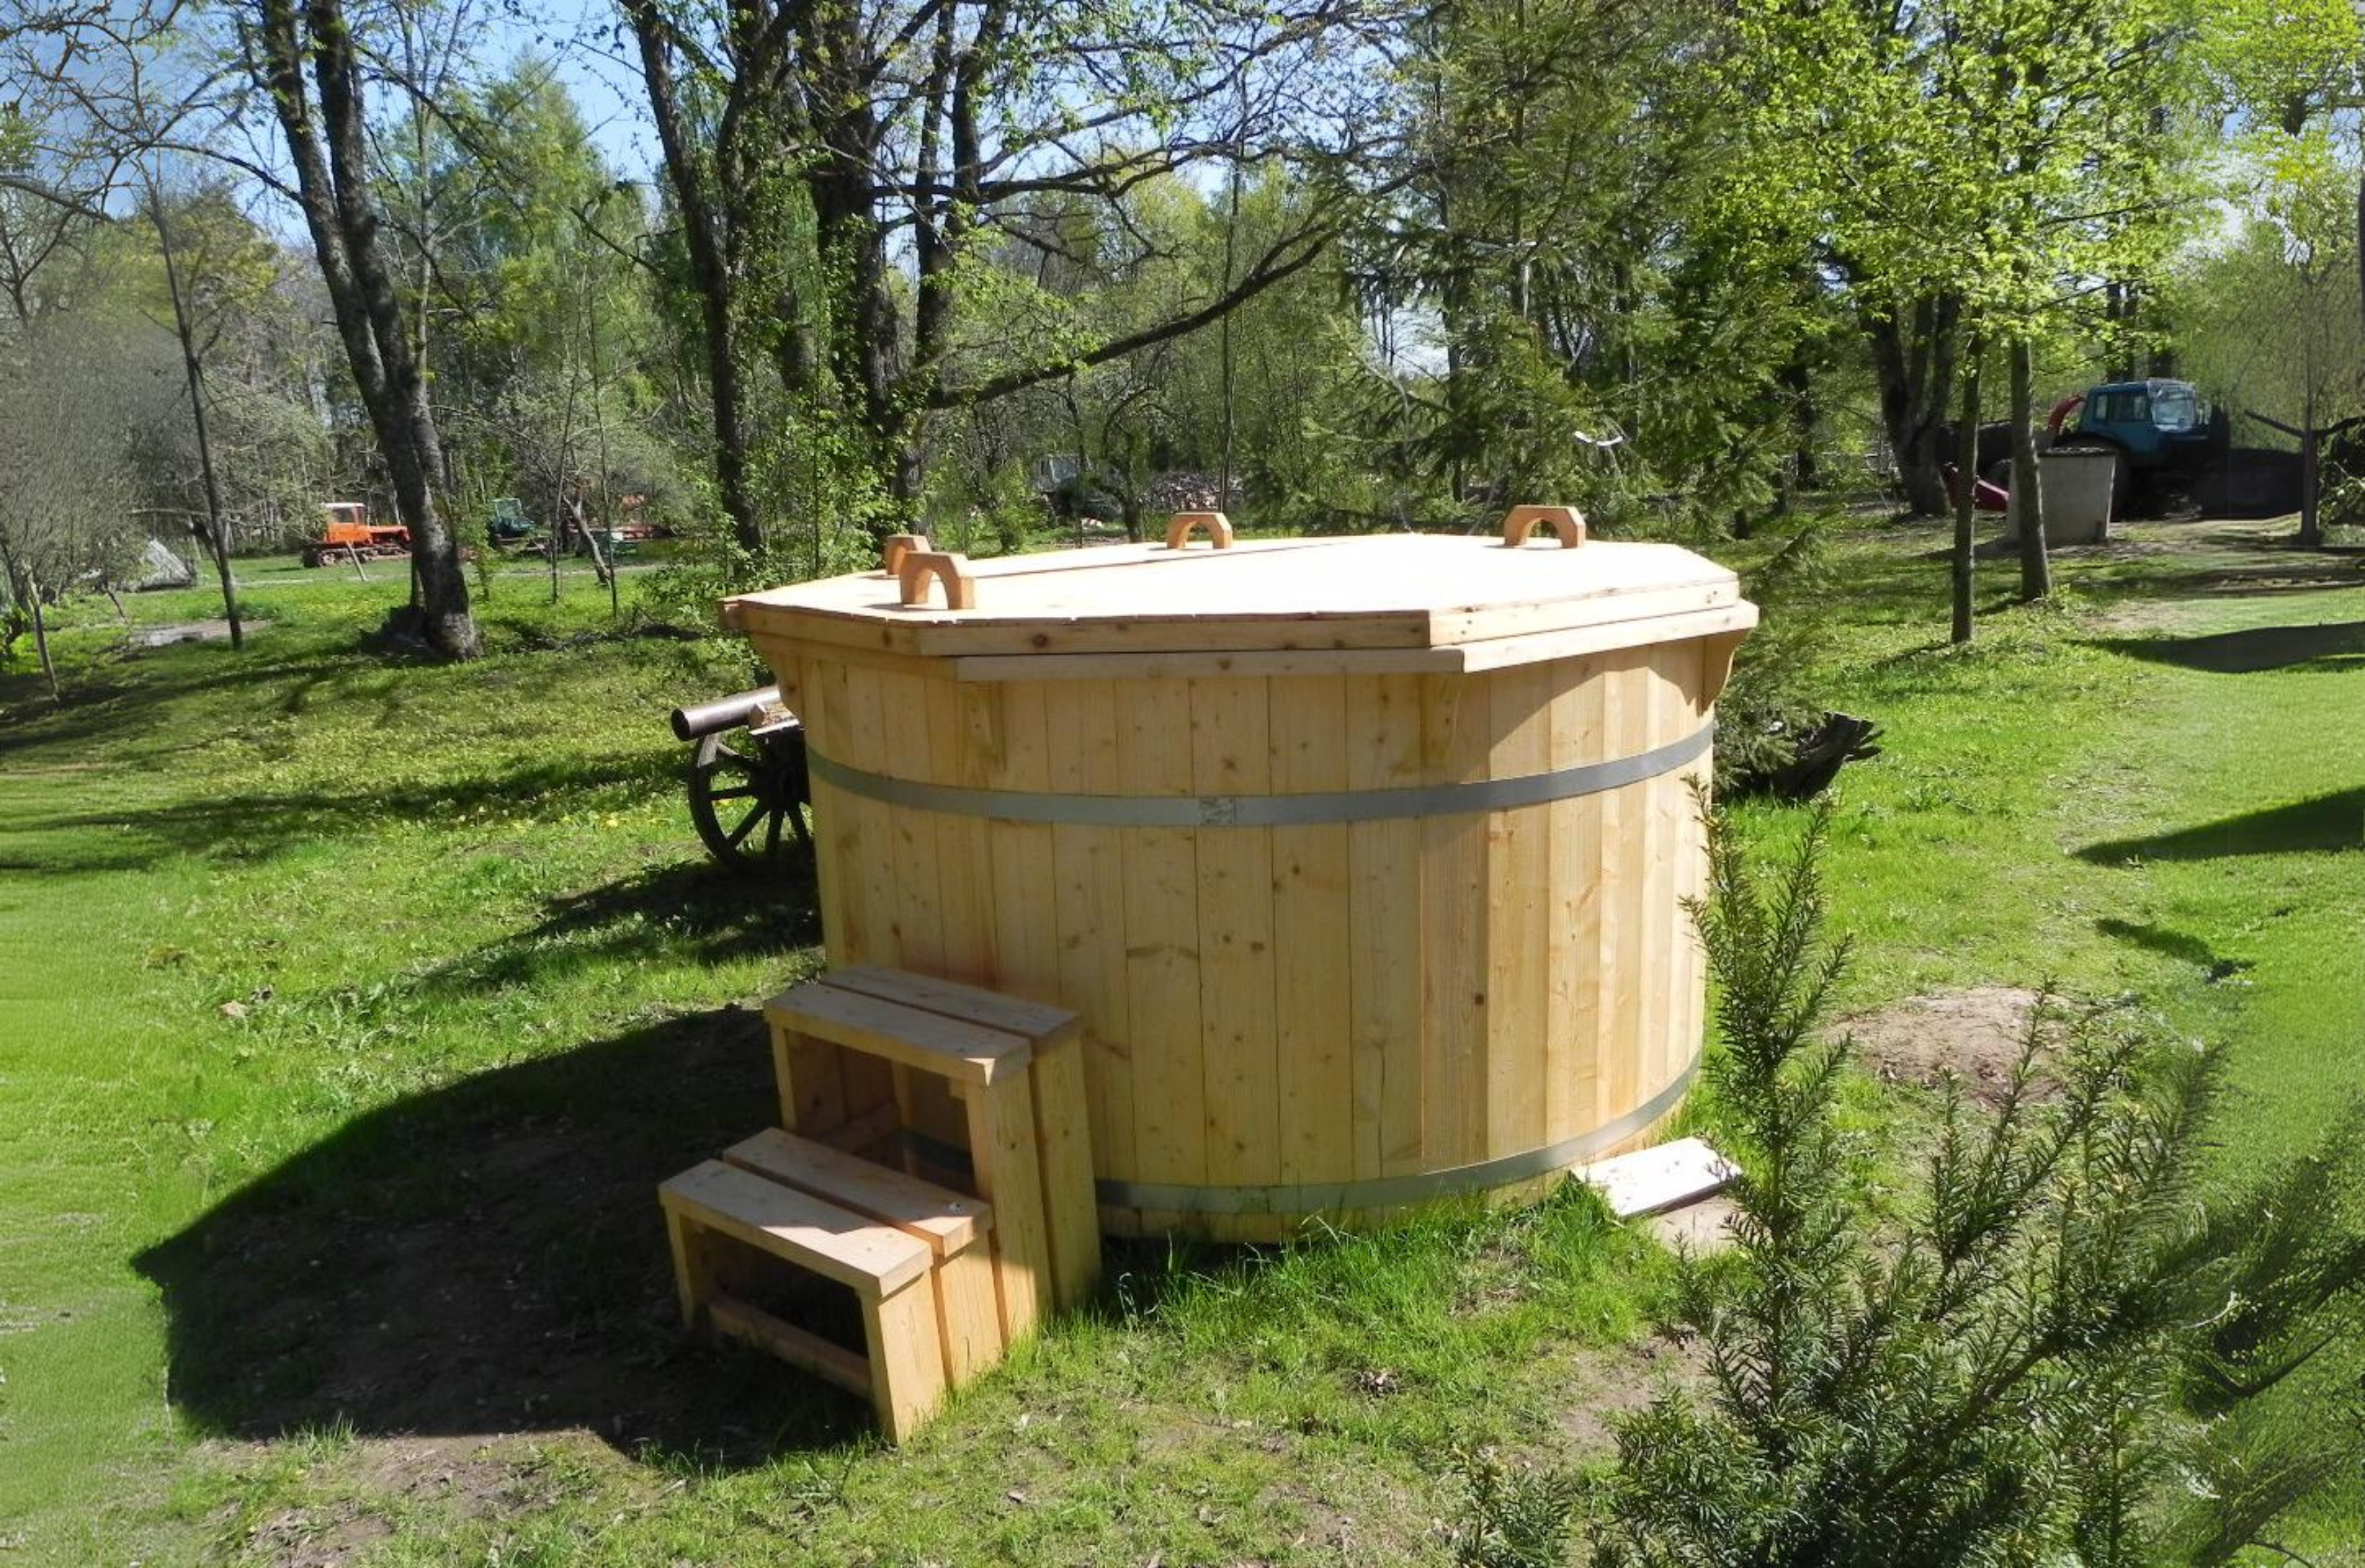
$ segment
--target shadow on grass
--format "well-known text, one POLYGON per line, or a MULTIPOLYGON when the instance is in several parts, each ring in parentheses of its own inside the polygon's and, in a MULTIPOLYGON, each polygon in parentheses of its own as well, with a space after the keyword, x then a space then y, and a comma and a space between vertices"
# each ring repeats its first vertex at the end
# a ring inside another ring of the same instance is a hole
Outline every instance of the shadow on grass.
POLYGON ((2147 836, 2107 841, 2088 846, 2076 852, 2079 858, 2094 864, 2117 865, 2153 860, 2183 861, 2289 853, 2334 853, 2365 849, 2365 786, 2147 836))
POLYGON ((2213 673, 2241 674, 2298 667, 2334 670, 2365 664, 2365 620, 2336 623, 2263 627, 2213 634, 2181 637, 2097 639, 2095 645, 2137 659, 2213 673))
POLYGON ((552 1056, 498 1069, 369 1113, 257 1180, 135 1261, 164 1295, 173 1395, 192 1419, 220 1434, 262 1440, 342 1424, 361 1434, 460 1435, 587 1429, 624 1452, 654 1450, 731 1466, 757 1462, 784 1449, 842 1441, 869 1430, 866 1405, 773 1361, 689 1342, 679 1330, 656 1184, 775 1117, 765 1031, 755 1012, 728 1008, 656 1023, 552 1056))
POLYGON ((713 964, 786 952, 822 940, 813 864, 809 855, 790 854, 774 875, 762 879, 731 875, 703 857, 652 868, 588 890, 546 900, 534 925, 431 971, 421 982, 432 989, 471 993, 493 987, 544 983, 559 972, 591 963, 631 959, 659 941, 671 959, 713 964))
POLYGON ((2252 961, 2221 957, 2208 943, 2196 936, 2155 924, 2135 923, 2108 916, 2095 922, 2098 933, 2156 954, 2202 969, 2213 984, 2254 968, 2252 961))
POLYGON ((620 796, 635 796, 678 788, 678 755, 671 748, 580 761, 531 763, 499 771, 420 784, 389 785, 343 792, 242 792, 127 808, 27 813, 8 826, 27 839, 43 837, 39 852, 0 863, 0 869, 54 876, 143 868, 172 854, 191 854, 224 860, 262 861, 308 844, 375 830, 387 824, 458 823, 479 809, 497 814, 529 806, 540 816, 562 814, 620 796))

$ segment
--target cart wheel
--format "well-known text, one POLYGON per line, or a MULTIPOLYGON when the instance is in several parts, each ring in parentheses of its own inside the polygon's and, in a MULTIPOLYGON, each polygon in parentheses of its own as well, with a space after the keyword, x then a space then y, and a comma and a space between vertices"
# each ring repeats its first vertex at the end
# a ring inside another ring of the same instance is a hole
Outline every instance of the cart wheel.
POLYGON ((696 745, 689 781, 689 806, 698 834, 717 861, 733 871, 753 875, 784 862, 791 853, 811 846, 811 833, 803 809, 809 799, 802 732, 791 727, 752 740, 743 732, 723 732, 702 737, 696 745))

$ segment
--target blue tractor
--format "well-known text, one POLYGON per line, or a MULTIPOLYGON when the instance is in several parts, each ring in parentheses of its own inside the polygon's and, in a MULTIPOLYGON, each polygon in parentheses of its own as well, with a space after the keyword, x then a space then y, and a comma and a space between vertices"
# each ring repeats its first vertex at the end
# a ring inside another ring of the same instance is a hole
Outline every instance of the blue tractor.
POLYGON ((2172 491, 2197 491, 2204 472, 2225 455, 2229 436, 2227 421, 2202 399, 2192 384, 2163 378, 2101 384, 2056 404, 2047 420, 2054 450, 2112 450, 2120 456, 2113 482, 2113 511, 2125 512, 2132 505, 2158 505, 2172 491))

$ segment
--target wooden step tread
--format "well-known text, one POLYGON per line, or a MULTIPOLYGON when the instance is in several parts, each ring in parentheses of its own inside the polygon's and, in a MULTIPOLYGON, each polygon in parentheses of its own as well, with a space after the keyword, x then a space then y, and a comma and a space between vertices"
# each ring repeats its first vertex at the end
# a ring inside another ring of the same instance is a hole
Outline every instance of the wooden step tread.
POLYGON ((716 1160, 707 1160, 661 1184, 660 1203, 686 1218, 843 1283, 873 1300, 893 1294, 927 1271, 933 1256, 928 1246, 903 1232, 787 1185, 716 1160))
POLYGON ((1027 1064, 1033 1048, 1027 1038, 816 980, 797 987, 767 1003, 764 1013, 771 1023, 799 1034, 972 1084, 988 1085, 1027 1064))
POLYGON ((978 1239, 991 1226, 992 1209, 988 1204, 816 1141, 775 1128, 768 1129, 726 1149, 721 1158, 729 1164, 796 1189, 894 1228, 923 1242, 937 1258, 958 1252, 978 1239))
POLYGON ((884 967, 861 965, 831 969, 823 979, 823 983, 1026 1037, 1040 1045, 1057 1041, 1075 1032, 1081 1024, 1077 1013, 976 987, 884 967))

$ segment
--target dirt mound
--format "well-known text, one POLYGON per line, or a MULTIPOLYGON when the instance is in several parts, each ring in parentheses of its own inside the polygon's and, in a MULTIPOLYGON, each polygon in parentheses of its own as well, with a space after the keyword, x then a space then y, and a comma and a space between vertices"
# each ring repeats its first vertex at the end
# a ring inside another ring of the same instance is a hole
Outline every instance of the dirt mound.
POLYGON ((1935 1088, 1949 1071, 1962 1081, 1967 1096, 1983 1104, 1997 1104, 2007 1088, 2040 1000, 2039 992, 2023 988, 1990 986, 1916 997, 1874 1012, 1841 1020, 1836 1032, 1853 1038, 1865 1068, 1886 1082, 1908 1082, 1935 1088))

